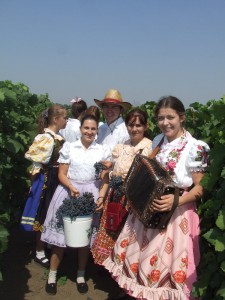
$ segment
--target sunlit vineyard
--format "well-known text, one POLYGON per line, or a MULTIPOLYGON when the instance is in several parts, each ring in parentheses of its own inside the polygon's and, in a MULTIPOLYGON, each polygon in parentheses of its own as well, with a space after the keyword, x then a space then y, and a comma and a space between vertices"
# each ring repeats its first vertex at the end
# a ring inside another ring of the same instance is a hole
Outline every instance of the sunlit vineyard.
MULTIPOLYGON (((209 300, 225 299, 225 203, 225 95, 221 99, 215 100, 210 100, 205 104, 201 104, 196 102, 191 104, 186 111, 187 118, 186 123, 186 129, 190 131, 197 139, 201 139, 208 143, 211 149, 210 156, 210 166, 206 174, 203 179, 202 184, 205 188, 206 192, 204 197, 198 206, 198 210, 201 220, 201 261, 198 268, 199 280, 195 285, 193 291, 194 295, 209 300)), ((0 190, 1 194, 0 203, 0 265, 6 251, 11 228, 18 225, 21 213, 29 188, 30 183, 28 175, 29 162, 24 159, 24 154, 36 134, 37 126, 37 117, 41 111, 52 104, 47 95, 36 95, 31 93, 28 87, 21 83, 14 84, 10 81, 2 81, 0 84, 0 141, 1 145, 0 168, 0 190)), ((159 132, 155 122, 153 111, 155 104, 153 101, 148 101, 139 107, 146 111, 149 117, 149 133, 152 138, 159 132)))

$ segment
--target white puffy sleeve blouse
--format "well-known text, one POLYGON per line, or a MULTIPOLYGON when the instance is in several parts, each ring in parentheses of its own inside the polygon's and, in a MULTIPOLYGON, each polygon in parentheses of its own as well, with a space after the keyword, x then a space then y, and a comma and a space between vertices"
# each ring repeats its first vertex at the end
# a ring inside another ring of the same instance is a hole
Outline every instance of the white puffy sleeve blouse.
POLYGON ((71 143, 67 142, 64 143, 63 148, 59 151, 60 156, 58 160, 59 163, 69 164, 68 174, 67 175, 69 179, 75 180, 79 182, 90 182, 95 180, 95 172, 94 163, 105 160, 111 161, 111 151, 107 145, 102 145, 98 144, 94 141, 87 149, 83 146, 80 139, 75 142, 71 143))

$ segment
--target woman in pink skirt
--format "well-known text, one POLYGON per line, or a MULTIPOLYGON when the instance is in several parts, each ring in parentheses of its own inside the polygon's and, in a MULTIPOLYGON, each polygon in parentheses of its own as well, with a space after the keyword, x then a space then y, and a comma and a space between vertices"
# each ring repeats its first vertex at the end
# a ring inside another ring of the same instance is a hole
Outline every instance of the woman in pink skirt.
MULTIPOLYGON (((153 149, 159 144, 164 136, 163 142, 155 158, 167 169, 177 186, 185 191, 179 198, 178 206, 175 210, 166 229, 162 230, 146 228, 136 216, 133 212, 129 215, 124 227, 118 238, 110 257, 105 260, 103 264, 112 274, 112 275, 124 292, 138 299, 165 300, 171 299, 182 300, 192 299, 191 294, 192 285, 196 280, 196 267, 199 261, 199 247, 198 243, 199 231, 199 219, 196 209, 196 201, 200 199, 203 193, 203 188, 199 185, 207 166, 207 153, 209 149, 208 145, 202 141, 199 141, 193 138, 190 133, 183 128, 185 117, 185 109, 181 101, 175 97, 171 96, 160 99, 156 107, 155 115, 162 134, 158 135, 153 141, 153 149)), ((155 212, 162 212, 171 210, 174 198, 174 194, 169 194, 153 201, 152 208, 155 212)), ((128 298, 124 295, 123 299, 128 298)))

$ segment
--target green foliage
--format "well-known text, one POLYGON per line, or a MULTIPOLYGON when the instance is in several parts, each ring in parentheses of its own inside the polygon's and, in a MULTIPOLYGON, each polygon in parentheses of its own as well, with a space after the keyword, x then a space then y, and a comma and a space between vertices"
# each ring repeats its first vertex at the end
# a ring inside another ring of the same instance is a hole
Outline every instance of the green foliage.
POLYGON ((30 93, 28 87, 21 83, 14 84, 10 81, 0 81, 0 109, 1 113, 0 118, 0 142, 1 146, 0 167, 0 191, 1 195, 0 206, 0 262, 2 258, 2 254, 7 248, 9 223, 11 227, 16 222, 18 222, 22 205, 25 198, 28 187, 27 172, 26 172, 29 162, 24 159, 24 154, 28 147, 31 143, 33 138, 37 131, 37 118, 40 112, 51 104, 47 95, 38 96, 30 93))
MULTIPOLYGON (((198 206, 198 210, 201 221, 201 260, 198 269, 198 279, 193 288, 193 295, 199 297, 203 300, 218 300, 225 299, 225 197, 225 102, 225 96, 219 100, 210 100, 206 104, 194 103, 189 106, 186 111, 186 122, 185 127, 198 139, 203 140, 209 144, 211 149, 210 156, 210 166, 201 183, 206 190, 204 197, 198 206)), ((29 88, 22 83, 14 84, 10 81, 0 82, 0 108, 1 112, 0 121, 0 142, 1 146, 0 169, 0 190, 1 194, 0 205, 0 263, 1 265, 2 254, 7 250, 7 241, 9 224, 18 221, 21 211, 21 206, 25 198, 28 186, 28 182, 26 170, 29 164, 24 158, 24 153, 36 134, 37 122, 37 117, 41 111, 51 104, 47 95, 38 96, 29 92, 29 88)), ((152 140, 159 132, 154 115, 155 102, 149 101, 139 107, 146 111, 149 117, 149 132, 152 140)))
POLYGON ((225 299, 225 238, 224 232, 225 228, 225 150, 225 96, 218 101, 212 100, 205 105, 193 104, 188 112, 188 120, 190 128, 192 127, 193 135, 204 140, 211 146, 210 159, 210 166, 201 183, 207 191, 207 192, 198 209, 201 220, 201 260, 198 268, 199 278, 194 287, 193 294, 203 299, 225 299), (196 125, 194 127, 192 123, 196 125))
POLYGON ((152 101, 149 101, 139 107, 141 109, 147 112, 149 118, 148 119, 148 128, 151 139, 152 139, 160 132, 157 125, 154 115, 154 111, 156 104, 156 103, 152 101))

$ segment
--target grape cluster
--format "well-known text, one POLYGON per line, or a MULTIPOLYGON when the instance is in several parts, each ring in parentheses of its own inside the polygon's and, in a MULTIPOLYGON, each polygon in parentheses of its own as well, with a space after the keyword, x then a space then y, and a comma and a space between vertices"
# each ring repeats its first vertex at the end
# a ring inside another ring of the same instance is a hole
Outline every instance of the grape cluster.
POLYGON ((92 193, 88 192, 86 192, 81 196, 72 198, 68 198, 64 199, 62 204, 58 209, 56 212, 56 227, 58 228, 62 228, 63 226, 63 217, 68 217, 72 220, 79 216, 84 216, 88 215, 93 214, 97 207, 97 206, 94 201, 94 197, 92 193))
POLYGON ((123 183, 122 178, 121 176, 117 176, 113 175, 110 180, 109 185, 109 187, 114 189, 115 194, 117 197, 121 197, 124 193, 123 192, 123 183))
POLYGON ((101 162, 97 162, 94 164, 95 172, 95 179, 98 180, 100 179, 100 175, 103 170, 106 170, 106 168, 101 162))

